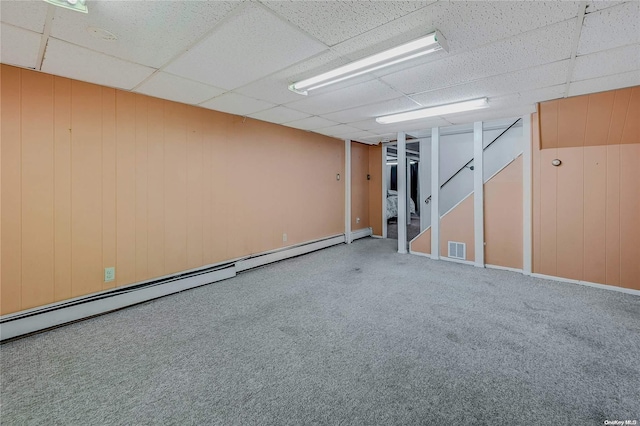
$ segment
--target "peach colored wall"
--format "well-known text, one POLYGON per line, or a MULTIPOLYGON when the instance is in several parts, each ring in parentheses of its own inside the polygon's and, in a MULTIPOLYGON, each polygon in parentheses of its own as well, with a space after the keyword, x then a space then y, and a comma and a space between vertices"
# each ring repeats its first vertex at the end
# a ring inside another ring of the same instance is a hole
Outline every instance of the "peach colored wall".
POLYGON ((370 227, 369 214, 370 193, 369 188, 370 181, 366 179, 369 172, 369 146, 358 142, 351 142, 351 230, 357 230, 370 227), (357 218, 361 219, 357 224, 357 218))
POLYGON ((484 210, 485 264, 522 269, 523 252, 523 201, 522 197, 523 179, 523 160, 520 156, 488 181, 484 185, 484 210))
POLYGON ((1 65, 1 253, 1 314, 9 313, 189 269, 344 232, 344 182, 335 180, 336 173, 344 174, 344 142, 313 133, 13 67, 1 65), (116 282, 103 283, 103 267, 116 266, 116 282), (287 233, 288 241, 282 242, 283 233, 287 233))
POLYGON ((442 216, 440 226, 440 257, 447 257, 448 251, 448 241, 462 242, 466 244, 466 261, 474 261, 475 257, 474 240, 474 195, 471 194, 449 212, 442 216))
POLYGON ((541 149, 589 146, 627 144, 636 144, 640 138, 640 86, 550 101, 539 104, 541 149))
POLYGON ((382 236, 383 228, 382 195, 382 181, 383 177, 382 162, 382 145, 376 145, 374 146, 369 146, 369 172, 371 179, 369 182, 369 217, 370 225, 373 230, 373 235, 382 236))
POLYGON ((640 119, 640 87, 625 89, 540 104, 540 120, 535 122, 533 128, 540 127, 540 141, 534 132, 533 179, 534 272, 549 275, 604 284, 640 289, 640 182, 640 119), (557 158, 563 162, 559 167, 552 166, 551 161, 557 158), (587 131, 570 131, 581 126, 587 131))
POLYGON ((427 254, 431 254, 431 228, 429 227, 424 231, 417 236, 410 244, 410 248, 412 252, 427 254))

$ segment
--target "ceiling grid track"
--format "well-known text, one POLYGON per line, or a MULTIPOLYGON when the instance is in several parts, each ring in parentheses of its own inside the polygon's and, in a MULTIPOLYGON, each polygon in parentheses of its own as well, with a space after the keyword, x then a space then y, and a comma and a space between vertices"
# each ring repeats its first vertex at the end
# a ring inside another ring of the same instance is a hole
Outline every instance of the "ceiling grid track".
POLYGON ((576 25, 572 42, 572 48, 569 66, 568 68, 567 75, 566 84, 564 94, 564 98, 567 98, 569 95, 569 91, 572 77, 575 66, 577 54, 578 45, 580 40, 581 33, 588 3, 586 0, 580 3, 578 16, 577 18, 576 25))
MULTIPOLYGON (((247 7, 247 3, 242 3, 235 8, 222 19, 214 24, 213 26, 200 37, 184 49, 172 57, 164 64, 158 68, 146 78, 129 90, 133 92, 141 86, 176 60, 192 49, 207 38, 223 24, 232 17, 238 14, 247 7)), ((181 76, 180 76, 182 78, 186 78, 181 76)))
POLYGON ((55 11, 55 6, 49 4, 47 11, 44 28, 42 34, 41 41, 38 53, 36 65, 36 69, 39 71, 41 70, 44 59, 45 53, 52 27, 55 11))

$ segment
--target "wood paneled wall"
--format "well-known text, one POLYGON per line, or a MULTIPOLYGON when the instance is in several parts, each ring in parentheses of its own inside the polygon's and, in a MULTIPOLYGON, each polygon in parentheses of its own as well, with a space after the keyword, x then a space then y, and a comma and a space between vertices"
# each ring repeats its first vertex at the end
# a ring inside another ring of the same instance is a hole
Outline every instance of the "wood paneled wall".
POLYGON ((637 144, 640 139, 640 86, 629 88, 555 100, 539 103, 540 127, 540 149, 579 147, 588 146, 631 144, 637 144))
POLYGON ((344 232, 344 182, 335 180, 337 172, 344 176, 344 142, 321 135, 18 68, 1 65, 1 272, 1 314, 14 312, 194 268, 344 232), (105 267, 116 266, 116 281, 104 283, 102 275, 105 267))
POLYGON ((351 197, 351 230, 357 230, 371 227, 374 235, 382 236, 382 145, 368 145, 356 142, 351 142, 351 184, 352 188, 351 197), (371 176, 369 181, 367 175, 371 176), (360 222, 356 223, 358 217, 360 222))
POLYGON ((357 230, 370 227, 369 212, 369 208, 370 194, 369 187, 370 181, 366 179, 369 172, 369 146, 358 142, 351 142, 351 230, 357 230), (359 217, 359 222, 356 221, 359 217))
POLYGON ((625 89, 541 103, 539 119, 534 115, 533 188, 533 227, 534 233, 533 270, 537 273, 596 283, 640 289, 640 152, 640 87, 625 89), (563 163, 556 168, 550 163, 554 159, 560 159, 563 163))
POLYGON ((461 242, 466 244, 466 261, 475 261, 475 248, 474 243, 475 239, 474 230, 474 196, 472 193, 443 216, 441 217, 440 228, 440 257, 448 257, 448 241, 461 242))
POLYGON ((500 266, 522 270, 523 263, 523 158, 521 155, 484 184, 484 215, 485 263, 489 265, 500 266))
POLYGON ((382 145, 376 145, 374 146, 369 146, 369 173, 371 177, 369 184, 369 221, 373 231, 373 235, 382 236, 383 228, 383 220, 387 220, 383 215, 383 207, 382 182, 383 178, 382 145))

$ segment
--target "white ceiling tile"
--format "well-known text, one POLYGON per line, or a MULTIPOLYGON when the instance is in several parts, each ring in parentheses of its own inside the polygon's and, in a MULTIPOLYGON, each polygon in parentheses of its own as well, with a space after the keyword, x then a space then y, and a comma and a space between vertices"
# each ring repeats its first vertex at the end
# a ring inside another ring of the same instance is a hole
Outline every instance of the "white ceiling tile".
POLYGON ((258 5, 250 2, 243 8, 242 13, 234 14, 199 44, 169 65, 166 71, 198 81, 230 90, 252 82, 325 50, 326 46, 309 37, 289 24, 281 20, 258 5))
POLYGON ((611 7, 614 7, 619 5, 625 3, 625 1, 602 0, 590 0, 587 6, 586 13, 591 13, 611 7))
POLYGON ((525 105, 525 106, 506 108, 508 109, 493 109, 491 108, 470 112, 447 115, 447 120, 454 124, 459 124, 470 123, 478 121, 484 121, 521 116, 522 115, 534 113, 536 109, 535 105, 525 105))
POLYGON ((567 72, 570 60, 564 60, 528 69, 491 77, 442 89, 422 93, 411 96, 415 101, 425 106, 432 106, 462 101, 482 97, 492 97, 517 92, 537 89, 543 87, 556 85, 566 82, 567 72))
POLYGON ((30 68, 36 68, 38 56, 42 35, 34 32, 2 23, 0 26, 0 62, 13 65, 30 68))
POLYGON ((323 114, 323 117, 336 121, 343 122, 352 122, 365 120, 367 119, 398 112, 402 112, 418 108, 420 106, 415 102, 406 97, 403 97, 385 101, 328 114, 323 114))
POLYGON ((423 92, 451 86, 492 76, 525 69, 569 58, 571 51, 570 39, 575 26, 575 18, 538 30, 530 32, 504 40, 467 52, 385 76, 381 79, 405 94, 409 94, 423 92))
MULTIPOLYGON (((333 50, 355 59, 369 55, 419 37, 436 29, 440 30, 448 41, 451 54, 456 53, 560 22, 577 16, 579 3, 570 1, 556 2, 522 2, 504 1, 460 2, 446 1, 435 3, 403 17, 389 22, 368 32, 348 40, 333 47, 333 50)), ((431 55, 423 57, 428 62, 431 55)))
MULTIPOLYGON (((24 28, 35 32, 42 33, 44 28, 47 12, 49 5, 41 0, 2 0, 0 3, 0 21, 24 28)), ((75 14, 78 12, 66 11, 70 14, 75 14)))
POLYGON ((440 117, 432 117, 424 119, 411 121, 407 122, 390 124, 381 124, 376 122, 374 118, 357 122, 348 123, 350 126, 374 133, 379 133, 377 134, 402 131, 411 129, 412 130, 423 128, 429 128, 439 126, 445 126, 450 124, 447 120, 440 117))
POLYGON ((190 104, 198 104, 218 95, 222 94, 224 90, 162 72, 158 72, 147 80, 135 90, 136 92, 174 101, 190 104))
POLYGON ((579 55, 583 55, 630 44, 635 44, 640 43, 640 2, 632 1, 618 6, 609 8, 587 15, 584 20, 577 52, 579 55))
POLYGON ((320 115, 346 109, 395 98, 401 95, 392 89, 376 80, 369 81, 326 93, 314 94, 312 93, 307 97, 298 101, 286 104, 294 109, 310 113, 316 115, 320 115))
POLYGON ((605 91, 640 85, 640 72, 635 71, 625 73, 575 82, 570 84, 569 92, 569 96, 574 96, 605 91))
POLYGON ((314 116, 303 119, 283 124, 289 127, 292 127, 305 130, 316 130, 325 127, 333 126, 339 124, 339 123, 316 116, 314 116))
POLYGON ((154 69, 95 52, 87 49, 52 38, 49 38, 42 67, 42 71, 53 74, 107 86, 130 90, 153 73, 154 69))
POLYGON ((371 132, 359 130, 340 135, 341 138, 359 141, 362 139, 367 138, 372 138, 377 136, 376 134, 371 132))
POLYGON ((189 47, 239 5, 235 1, 215 1, 211 2, 195 1, 88 1, 89 14, 84 14, 57 8, 52 27, 52 36, 66 41, 133 62, 158 68, 164 65, 172 58, 189 47), (107 41, 90 36, 87 27, 96 27, 109 31, 119 38, 115 41, 107 41))
POLYGON ((325 51, 319 54, 300 62, 274 74, 234 90, 236 92, 259 99, 267 99, 275 103, 282 104, 288 102, 292 102, 301 99, 301 95, 295 93, 288 90, 288 86, 297 81, 316 75, 347 63, 347 60, 330 51, 325 51))
POLYGON ((239 115, 247 115, 251 114, 274 107, 275 105, 271 103, 255 99, 231 92, 229 92, 201 104, 201 106, 206 108, 229 113, 239 115))
POLYGON ((298 120, 309 117, 309 114, 302 112, 294 110, 282 106, 279 106, 269 109, 249 115, 251 117, 256 119, 270 122, 280 124, 292 121, 298 120))
POLYGON ((640 44, 636 44, 614 49, 606 50, 591 54, 577 57, 573 73, 572 80, 576 81, 633 71, 640 72, 640 44))
POLYGON ((265 1, 263 3, 290 22, 303 29, 314 37, 330 46, 368 31, 381 25, 399 18, 425 6, 433 1, 305 1, 294 2, 274 1, 265 1), (330 21, 331 25, 327 25, 330 21))
POLYGON ((340 124, 334 126, 326 127, 316 130, 316 132, 327 135, 337 137, 342 137, 342 135, 351 133, 352 134, 362 132, 362 130, 344 124, 340 124))

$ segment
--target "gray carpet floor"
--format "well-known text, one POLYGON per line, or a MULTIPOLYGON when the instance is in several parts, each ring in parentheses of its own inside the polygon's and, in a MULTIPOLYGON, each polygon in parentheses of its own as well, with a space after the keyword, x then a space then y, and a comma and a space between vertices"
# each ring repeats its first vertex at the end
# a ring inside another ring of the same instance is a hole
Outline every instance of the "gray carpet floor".
POLYGON ((249 425, 354 424, 381 425, 444 424, 469 425, 602 425, 605 420, 640 419, 640 297, 616 292, 537 279, 506 271, 480 269, 469 266, 396 253, 395 240, 364 239, 242 273, 237 277, 1 345, 1 425, 44 424, 75 425, 192 424, 249 425))
MULTIPOLYGON (((420 220, 419 216, 412 215, 411 223, 407 225, 407 241, 410 241, 420 234, 420 220)), ((398 240, 398 228, 397 219, 392 219, 392 221, 387 223, 387 238, 398 240)))

